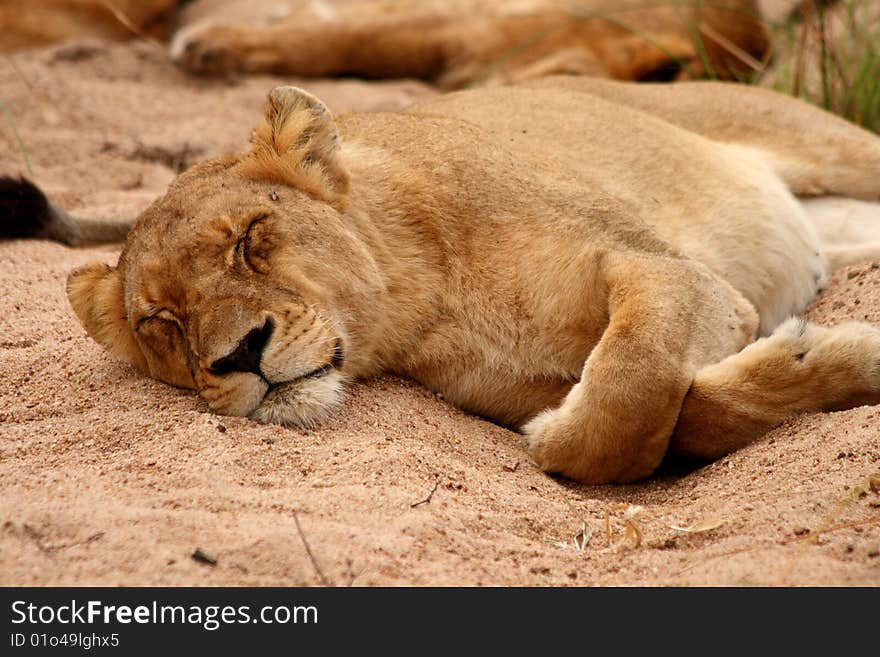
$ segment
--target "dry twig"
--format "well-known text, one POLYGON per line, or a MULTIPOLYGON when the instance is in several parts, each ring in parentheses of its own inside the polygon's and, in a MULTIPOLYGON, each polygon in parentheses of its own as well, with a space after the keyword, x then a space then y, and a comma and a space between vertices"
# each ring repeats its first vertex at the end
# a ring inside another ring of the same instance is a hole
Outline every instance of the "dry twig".
POLYGON ((622 546, 627 540, 631 540, 634 548, 640 547, 643 539, 643 530, 641 524, 640 517, 644 510, 642 506, 624 503, 607 506, 605 516, 605 525, 606 539, 610 546, 611 540, 611 526, 610 519, 612 511, 624 511, 623 520, 625 524, 624 534, 618 544, 618 546, 622 546))
POLYGON ((114 6, 107 0, 103 0, 102 4, 114 17, 120 24, 134 35, 155 46, 167 55, 167 50, 165 46, 162 42, 151 36, 144 33, 138 26, 133 23, 127 15, 114 6))
POLYGON ((296 512, 294 510, 293 516, 298 532, 306 551, 315 571, 323 585, 328 587, 333 585, 324 574, 319 565, 304 534, 296 512))
POLYGON ((440 484, 440 478, 438 478, 434 486, 426 498, 410 504, 410 508, 414 508, 423 504, 429 504, 434 494, 437 490, 440 484))

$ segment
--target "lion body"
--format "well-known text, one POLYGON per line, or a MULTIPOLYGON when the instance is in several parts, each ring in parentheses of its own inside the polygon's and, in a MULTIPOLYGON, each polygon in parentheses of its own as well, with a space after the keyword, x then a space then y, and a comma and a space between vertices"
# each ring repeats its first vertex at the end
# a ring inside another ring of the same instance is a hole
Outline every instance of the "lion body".
POLYGON ((732 79, 756 71, 770 50, 760 13, 753 0, 708 0, 684 6, 659 4, 645 7, 611 0, 582 0, 576 3, 561 3, 554 0, 227 0, 200 0, 189 3, 171 0, 8 0, 0 8, 0 52, 42 46, 59 40, 80 37, 116 39, 142 35, 164 38, 171 35, 170 53, 183 68, 198 74, 227 74, 237 72, 271 72, 303 76, 354 75, 373 78, 416 77, 450 88, 518 80, 556 73, 583 74, 629 80, 712 76, 732 79))
POLYGON ((419 77, 451 89, 486 83, 508 82, 553 74, 582 74, 626 80, 713 76, 731 79, 754 69, 770 50, 758 7, 753 0, 706 1, 689 5, 650 5, 602 0, 562 3, 552 0, 430 0, 380 0, 295 3, 280 13, 276 4, 261 11, 251 2, 226 0, 227 10, 204 11, 197 5, 171 43, 171 54, 185 69, 202 74, 267 71, 309 76, 346 74, 367 77, 419 77))
POLYGON ((68 39, 97 38, 115 40, 130 38, 137 33, 158 37, 166 37, 171 14, 176 10, 180 0, 4 0, 0 7, 0 52, 40 47, 68 39))
POLYGON ((112 352, 166 383, 195 388, 215 411, 304 426, 323 419, 338 404, 346 380, 391 370, 416 379, 462 408, 524 431, 539 465, 583 481, 627 481, 650 474, 669 450, 710 459, 748 442, 792 413, 880 401, 880 331, 862 324, 827 329, 784 320, 801 312, 825 282, 830 264, 846 262, 847 244, 831 255, 808 209, 794 194, 812 190, 860 198, 879 220, 858 236, 858 257, 880 255, 880 179, 880 139, 801 103, 764 91, 692 82, 668 92, 655 87, 586 80, 549 80, 524 87, 458 92, 395 114, 352 115, 335 122, 318 100, 294 88, 275 89, 249 153, 197 166, 181 176, 132 228, 117 269, 91 265, 70 276, 70 301, 89 333, 112 352), (780 121, 812 121, 821 138, 797 140, 797 126, 775 137, 754 127, 770 112, 780 121), (739 125, 723 119, 727 111, 739 117, 739 125))

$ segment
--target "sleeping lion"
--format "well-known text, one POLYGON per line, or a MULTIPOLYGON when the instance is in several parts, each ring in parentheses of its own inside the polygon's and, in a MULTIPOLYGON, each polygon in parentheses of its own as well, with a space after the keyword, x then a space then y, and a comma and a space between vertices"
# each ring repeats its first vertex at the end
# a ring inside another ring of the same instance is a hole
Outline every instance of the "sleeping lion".
POLYGON ((0 3, 0 52, 39 46, 72 37, 122 38, 138 34, 169 39, 169 54, 185 70, 200 74, 271 72, 301 76, 355 75, 372 78, 416 77, 450 88, 490 82, 506 82, 555 73, 584 74, 627 80, 708 77, 739 79, 763 68, 771 48, 756 0, 561 0, 196 0, 5 0, 0 3))
MULTIPOLYGON (((472 90, 442 96, 399 113, 332 116, 321 101, 297 87, 274 88, 246 153, 201 163, 181 175, 133 224, 116 268, 94 263, 70 274, 68 299, 89 335, 113 354, 153 378, 196 391, 213 411, 287 425, 311 427, 339 409, 348 381, 389 370, 415 379, 461 408, 523 432, 533 459, 544 469, 587 483, 628 482, 649 476, 668 453, 709 460, 739 448, 794 414, 880 403, 880 330, 860 322, 824 328, 795 318, 824 286, 831 269, 880 254, 880 138, 799 101, 761 89, 710 82, 646 85, 560 77, 519 87, 472 90)), ((42 235, 74 242, 113 236, 44 205, 42 235)))
POLYGON ((268 72, 305 76, 353 75, 367 78, 417 77, 449 89, 485 83, 503 83, 552 74, 580 74, 624 80, 673 79, 704 77, 735 79, 751 76, 765 65, 771 45, 756 0, 570 0, 317 0, 281 4, 276 0, 260 11, 260 0, 202 0, 183 11, 183 24, 170 41, 170 53, 178 64, 192 73, 209 74, 268 72))

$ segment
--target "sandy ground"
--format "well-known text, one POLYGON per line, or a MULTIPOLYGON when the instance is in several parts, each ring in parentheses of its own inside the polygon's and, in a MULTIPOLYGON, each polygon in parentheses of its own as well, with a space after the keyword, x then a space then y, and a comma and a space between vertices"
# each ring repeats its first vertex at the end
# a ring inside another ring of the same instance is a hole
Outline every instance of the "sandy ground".
MULTIPOLYGON (((117 248, 75 250, 44 242, 0 243, 0 585, 747 585, 880 585, 880 497, 867 482, 880 472, 880 407, 811 416, 791 421, 748 448, 703 468, 669 464, 653 479, 637 485, 588 487, 549 477, 531 465, 518 435, 460 412, 412 382, 387 377, 355 386, 345 411, 323 428, 308 433, 212 415, 195 395, 148 380, 112 359, 87 338, 68 306, 62 284, 69 269, 96 259, 114 262, 117 248), (217 559, 214 566, 191 558, 197 547, 217 559), (626 517, 628 505, 641 535, 640 546, 626 517)), ((135 214, 164 189, 176 170, 202 158, 243 147, 275 78, 193 82, 175 71, 160 52, 144 44, 86 45, 62 47, 0 61, 0 173, 27 173, 8 117, 17 125, 37 180, 58 203, 87 216, 135 214)), ((880 324, 880 262, 841 271, 808 314, 826 324, 854 317, 880 324)), ((431 90, 411 82, 302 81, 336 111, 399 108, 431 90)))

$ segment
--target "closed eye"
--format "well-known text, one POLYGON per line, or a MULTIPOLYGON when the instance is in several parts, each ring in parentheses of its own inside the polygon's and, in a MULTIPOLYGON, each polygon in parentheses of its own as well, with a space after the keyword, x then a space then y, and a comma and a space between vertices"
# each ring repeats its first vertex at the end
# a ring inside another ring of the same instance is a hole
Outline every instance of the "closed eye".
POLYGON ((236 243, 234 247, 233 252, 236 258, 241 260, 249 269, 259 272, 260 270, 255 265, 251 258, 251 250, 253 246, 254 236, 254 228, 269 216, 266 214, 260 214, 251 221, 242 237, 236 243))
POLYGON ((161 309, 153 314, 143 317, 138 321, 138 327, 151 320, 161 320, 172 323, 180 327, 181 323, 177 316, 169 310, 165 309, 161 309))
POLYGON ((250 267, 248 259, 250 236, 250 225, 248 229, 242 237, 236 243, 233 251, 236 258, 241 260, 246 265, 250 267))

